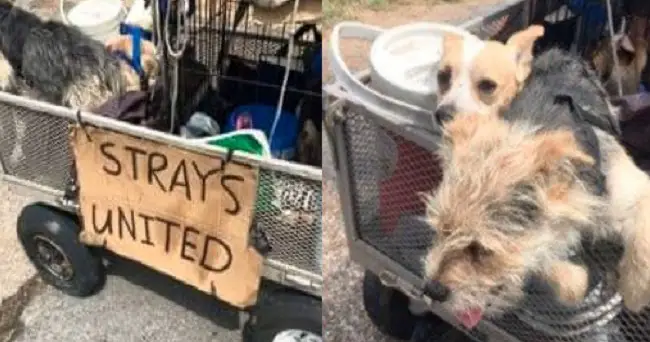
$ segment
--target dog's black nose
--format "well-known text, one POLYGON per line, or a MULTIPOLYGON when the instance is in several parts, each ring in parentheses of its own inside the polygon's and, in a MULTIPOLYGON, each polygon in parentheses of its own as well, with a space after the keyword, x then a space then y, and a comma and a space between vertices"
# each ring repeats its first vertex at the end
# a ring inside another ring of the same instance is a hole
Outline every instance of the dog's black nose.
POLYGON ((424 294, 428 296, 432 300, 440 302, 444 302, 449 298, 451 293, 448 287, 439 282, 440 281, 432 280, 427 282, 424 288, 424 294))
POLYGON ((455 111, 454 107, 450 105, 445 105, 438 107, 438 108, 435 113, 435 117, 436 121, 439 125, 442 125, 452 119, 455 111))

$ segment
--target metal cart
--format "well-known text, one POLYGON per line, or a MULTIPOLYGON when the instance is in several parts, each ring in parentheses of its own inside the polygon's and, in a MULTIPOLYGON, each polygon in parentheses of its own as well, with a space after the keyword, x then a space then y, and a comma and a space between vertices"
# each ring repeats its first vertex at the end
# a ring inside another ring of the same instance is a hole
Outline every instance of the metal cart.
MULTIPOLYGON (((432 231, 419 219, 424 213, 424 206, 416 193, 433 190, 440 179, 440 170, 434 155, 438 139, 435 133, 407 123, 388 106, 365 105, 340 82, 324 86, 328 95, 326 125, 332 145, 340 199, 351 259, 366 269, 363 287, 364 305, 370 319, 387 335, 406 340, 448 341, 454 332, 462 331, 473 341, 650 341, 650 326, 646 313, 635 315, 623 310, 620 296, 613 290, 611 269, 603 266, 607 260, 615 260, 620 250, 611 245, 593 246, 582 255, 595 270, 594 284, 583 303, 577 307, 567 308, 556 302, 544 282, 533 280, 528 291, 528 295, 518 308, 497 319, 482 322, 472 331, 463 330, 452 315, 426 297, 421 261, 434 237, 432 231)), ((605 28, 604 22, 598 29, 584 24, 603 11, 594 10, 575 11, 575 1, 560 1, 510 0, 498 5, 487 14, 474 18, 460 25, 483 38, 504 40, 513 33, 533 23, 550 22, 569 22, 573 34, 568 39, 568 48, 583 54, 605 28)), ((359 81, 370 85, 370 70, 352 70, 359 81)), ((616 23, 620 18, 622 4, 613 0, 616 23)), ((582 1, 583 9, 603 5, 601 1, 582 1)))

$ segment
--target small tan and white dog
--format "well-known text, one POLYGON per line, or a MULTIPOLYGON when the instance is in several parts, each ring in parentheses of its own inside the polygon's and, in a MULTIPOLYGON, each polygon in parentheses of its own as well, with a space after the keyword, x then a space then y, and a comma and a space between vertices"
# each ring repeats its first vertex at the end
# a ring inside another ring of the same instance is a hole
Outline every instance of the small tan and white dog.
POLYGON ((580 107, 589 106, 592 114, 604 122, 616 120, 596 75, 582 60, 558 49, 550 50, 534 59, 532 51, 535 41, 545 33, 541 26, 532 26, 513 35, 507 42, 483 41, 476 37, 447 36, 444 40, 444 50, 437 76, 439 89, 436 119, 442 124, 444 136, 440 152, 443 158, 443 179, 440 185, 427 199, 427 220, 439 234, 425 259, 425 275, 449 288, 451 295, 444 303, 470 329, 482 318, 513 306, 523 295, 523 283, 527 274, 536 273, 547 279, 561 301, 569 305, 580 303, 588 290, 588 273, 584 267, 567 261, 568 250, 579 248, 580 235, 622 239, 625 250, 618 266, 618 288, 628 309, 637 312, 650 303, 650 178, 637 167, 614 136, 602 129, 594 128, 601 157, 594 157, 579 130, 585 127, 584 123, 576 123, 566 105, 553 103, 557 95, 568 94, 580 107), (606 191, 604 195, 590 189, 592 182, 583 170, 602 173, 606 178, 601 182, 606 191))
POLYGON ((457 112, 483 114, 494 114, 506 109, 523 85, 530 71, 531 64, 533 59, 532 50, 534 42, 544 34, 544 28, 540 26, 532 26, 527 29, 516 33, 504 44, 497 41, 484 41, 473 35, 462 37, 458 35, 446 35, 443 40, 443 52, 437 75, 438 90, 436 116, 442 121, 449 119, 457 112))

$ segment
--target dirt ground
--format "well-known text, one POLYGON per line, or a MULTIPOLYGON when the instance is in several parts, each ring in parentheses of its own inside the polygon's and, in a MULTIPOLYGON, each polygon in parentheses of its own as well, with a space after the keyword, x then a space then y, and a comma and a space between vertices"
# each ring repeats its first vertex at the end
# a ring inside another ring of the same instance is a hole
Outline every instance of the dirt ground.
MULTIPOLYGON (((352 5, 350 10, 346 11, 338 20, 328 20, 324 32, 324 49, 328 47, 331 29, 338 21, 358 21, 365 24, 386 28, 417 21, 428 21, 461 22, 472 17, 491 5, 500 4, 500 0, 457 0, 447 1, 425 0, 399 0, 380 6, 364 6, 357 4, 352 5)), ((353 70, 361 70, 367 66, 367 51, 369 44, 349 40, 341 42, 340 49, 347 65, 353 70)), ((327 66, 324 70, 324 78, 327 82, 332 79, 327 66)), ((328 54, 324 53, 324 66, 328 65, 328 54)))
MULTIPOLYGON (((323 219, 324 267, 323 321, 326 341, 363 341, 386 342, 394 340, 382 335, 370 322, 365 313, 361 301, 361 279, 364 271, 349 259, 345 235, 341 220, 340 202, 336 189, 335 174, 329 174, 329 168, 324 165, 323 198, 323 219)), ((361 22, 386 28, 415 21, 442 21, 460 23, 479 13, 484 13, 492 5, 499 4, 499 0, 488 0, 445 2, 436 2, 432 0, 400 0, 395 2, 372 6, 363 6, 356 4, 346 12, 348 20, 357 20, 361 22)), ((367 52, 369 44, 356 41, 343 41, 340 46, 343 58, 351 70, 362 70, 367 67, 367 52)), ((327 53, 325 53, 324 70, 324 82, 333 82, 329 71, 327 53)), ((324 33, 324 48, 328 48, 330 28, 337 22, 330 20, 324 33)), ((324 145, 324 154, 329 154, 329 146, 324 145)), ((332 160, 326 155, 324 161, 332 160)))

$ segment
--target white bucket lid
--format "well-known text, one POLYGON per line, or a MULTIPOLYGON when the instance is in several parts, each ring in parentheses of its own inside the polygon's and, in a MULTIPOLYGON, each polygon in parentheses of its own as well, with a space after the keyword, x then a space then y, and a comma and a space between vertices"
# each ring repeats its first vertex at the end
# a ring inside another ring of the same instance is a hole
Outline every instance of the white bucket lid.
POLYGON ((67 14, 67 20, 73 25, 81 28, 100 27, 113 24, 119 24, 123 15, 123 9, 121 1, 111 0, 83 0, 73 7, 67 14))
POLYGON ((408 102, 421 106, 430 101, 437 88, 435 73, 436 66, 440 60, 442 53, 442 41, 444 34, 451 33, 462 35, 471 36, 469 32, 454 26, 439 23, 419 22, 400 26, 387 30, 374 41, 370 53, 370 62, 373 73, 371 77, 373 86, 387 92, 391 95, 402 98, 408 102))

